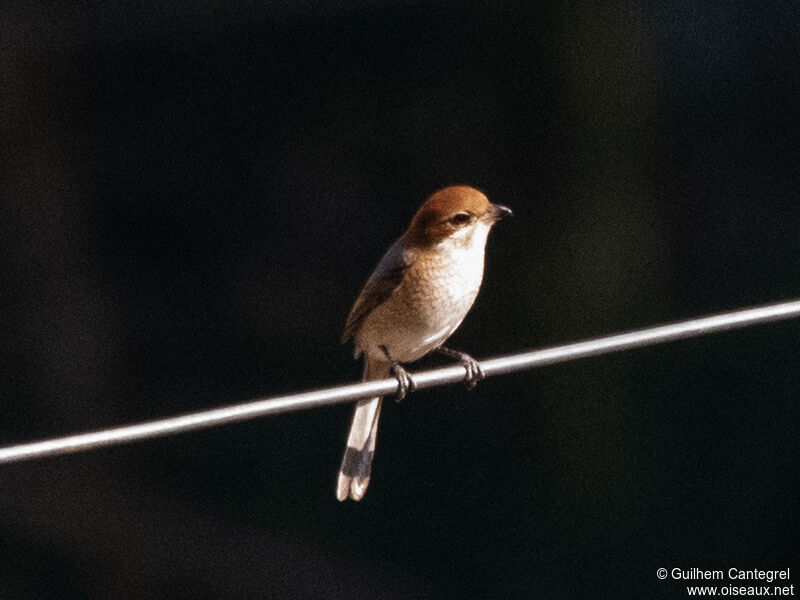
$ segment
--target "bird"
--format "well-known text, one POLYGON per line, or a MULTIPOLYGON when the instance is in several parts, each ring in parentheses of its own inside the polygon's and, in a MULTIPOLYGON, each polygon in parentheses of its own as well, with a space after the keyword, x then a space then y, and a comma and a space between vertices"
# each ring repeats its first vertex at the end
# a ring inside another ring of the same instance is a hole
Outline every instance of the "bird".
MULTIPOLYGON (((342 342, 354 341, 354 359, 363 356, 363 381, 394 377, 398 380, 398 401, 415 388, 413 379, 403 366, 435 351, 458 360, 466 369, 465 381, 470 389, 483 377, 479 364, 466 353, 444 347, 444 343, 464 320, 477 295, 483 278, 485 246, 489 232, 500 219, 513 213, 508 207, 491 203, 482 191, 468 185, 455 185, 439 190, 426 199, 414 215, 407 230, 386 252, 360 292, 347 318, 342 342)), ((336 494, 338 501, 362 499, 369 485, 382 397, 361 399, 355 406, 347 440, 347 446, 337 477, 336 494)))

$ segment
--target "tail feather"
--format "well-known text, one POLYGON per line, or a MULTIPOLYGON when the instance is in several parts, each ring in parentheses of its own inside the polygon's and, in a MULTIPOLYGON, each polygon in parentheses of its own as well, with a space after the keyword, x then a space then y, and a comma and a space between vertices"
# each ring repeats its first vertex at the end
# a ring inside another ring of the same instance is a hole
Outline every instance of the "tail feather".
MULTIPOLYGON (((355 407, 348 437, 347 446, 338 475, 336 494, 338 500, 343 501, 349 497, 357 501, 363 497, 370 480, 371 466, 375 450, 377 429, 382 401, 380 396, 359 401, 355 407)), ((383 378, 389 376, 390 368, 388 363, 375 361, 365 358, 363 381, 383 378)))

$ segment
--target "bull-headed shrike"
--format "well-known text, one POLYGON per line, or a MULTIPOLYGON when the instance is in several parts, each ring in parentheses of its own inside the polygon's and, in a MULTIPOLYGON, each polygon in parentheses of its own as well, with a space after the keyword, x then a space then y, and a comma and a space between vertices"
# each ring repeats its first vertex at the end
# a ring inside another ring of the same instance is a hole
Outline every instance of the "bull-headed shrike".
MULTIPOLYGON (((347 318, 343 341, 354 339, 355 357, 364 356, 363 380, 381 379, 393 374, 399 381, 399 399, 414 388, 413 380, 401 365, 415 361, 434 350, 459 360, 466 367, 466 381, 471 388, 483 377, 477 362, 468 355, 442 346, 460 324, 473 304, 482 281, 486 240, 493 225, 512 212, 506 207, 491 203, 482 192, 467 186, 451 186, 432 194, 416 212, 407 230, 388 250, 364 286, 347 318)), ((382 397, 360 400, 355 407, 344 456, 338 476, 336 495, 339 500, 363 498, 369 483, 382 397)))

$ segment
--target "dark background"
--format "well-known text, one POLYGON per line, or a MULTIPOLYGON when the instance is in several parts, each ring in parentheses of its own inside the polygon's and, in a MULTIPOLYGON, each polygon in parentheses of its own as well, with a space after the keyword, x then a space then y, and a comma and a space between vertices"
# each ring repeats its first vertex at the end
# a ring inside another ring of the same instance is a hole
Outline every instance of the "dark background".
MULTIPOLYGON (((470 183, 516 212, 491 235, 483 291, 451 345, 485 357, 800 296, 799 95, 800 8, 789 2, 641 2, 614 8, 564 2, 520 4, 441 2, 4 2, 0 14, 0 175, 2 446, 355 380, 361 371, 339 339, 350 305, 374 265, 428 194, 450 183, 470 183)), ((681 598, 682 583, 656 579, 657 568, 792 569, 797 589, 800 360, 799 323, 786 322, 489 379, 468 395, 460 386, 421 392, 384 411, 372 484, 363 502, 339 504, 332 493, 351 413, 348 405, 314 410, 111 449, 0 467, 0 598, 681 598)))

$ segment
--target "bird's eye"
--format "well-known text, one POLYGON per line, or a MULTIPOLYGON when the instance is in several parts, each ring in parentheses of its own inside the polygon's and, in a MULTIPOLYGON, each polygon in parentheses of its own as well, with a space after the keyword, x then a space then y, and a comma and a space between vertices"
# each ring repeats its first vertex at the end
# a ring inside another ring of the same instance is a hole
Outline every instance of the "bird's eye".
POLYGON ((467 213, 459 213, 450 218, 450 222, 454 225, 459 226, 465 225, 467 223, 471 220, 471 215, 467 213))

